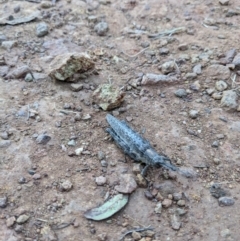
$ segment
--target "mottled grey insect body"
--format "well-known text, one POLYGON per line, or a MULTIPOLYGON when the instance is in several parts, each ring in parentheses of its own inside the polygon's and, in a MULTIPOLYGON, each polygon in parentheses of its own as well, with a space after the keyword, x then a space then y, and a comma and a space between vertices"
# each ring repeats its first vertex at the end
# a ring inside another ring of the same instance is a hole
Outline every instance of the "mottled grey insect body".
POLYGON ((109 114, 107 114, 106 118, 111 128, 107 128, 106 130, 112 137, 115 141, 118 146, 123 150, 125 154, 129 156, 136 161, 140 161, 146 164, 145 170, 144 168, 143 173, 144 174, 149 166, 155 166, 157 167, 162 166, 176 172, 179 168, 171 164, 169 158, 165 156, 158 154, 147 140, 139 135, 138 133, 131 129, 125 121, 120 121, 116 118, 109 114))

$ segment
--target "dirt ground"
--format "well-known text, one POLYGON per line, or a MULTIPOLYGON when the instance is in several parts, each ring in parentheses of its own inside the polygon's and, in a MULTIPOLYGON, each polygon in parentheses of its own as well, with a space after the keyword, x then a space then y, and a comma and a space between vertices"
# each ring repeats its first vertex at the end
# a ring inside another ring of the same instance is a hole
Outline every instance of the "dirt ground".
MULTIPOLYGON (((0 67, 0 130, 1 134, 0 165, 0 240, 4 241, 71 240, 119 240, 126 231, 139 227, 154 227, 154 237, 142 237, 140 241, 171 241, 202 240, 206 241, 239 240, 240 212, 240 163, 239 139, 240 135, 239 107, 230 111, 208 93, 208 89, 215 89, 216 81, 222 80, 222 75, 215 77, 209 68, 212 64, 219 64, 227 51, 234 49, 240 53, 240 6, 238 0, 232 0, 226 5, 219 3, 225 1, 195 0, 160 0, 114 1, 108 0, 90 1, 71 0, 54 2, 1 0, 0 19, 15 19, 40 11, 40 17, 30 22, 16 25, 5 24, 0 26, 0 42, 7 42, 0 47, 0 55, 6 60, 0 67), (112 113, 119 119, 128 121, 135 130, 144 134, 158 152, 167 155, 175 165, 193 168, 198 174, 198 178, 188 179, 177 173, 173 179, 164 168, 150 168, 146 176, 150 182, 149 187, 138 187, 130 196, 127 206, 109 219, 97 222, 88 220, 83 215, 85 211, 103 203, 106 196, 116 194, 115 187, 123 173, 133 174, 134 161, 126 157, 109 137, 105 130, 108 125, 105 119, 107 113, 112 113), (52 81, 47 75, 47 68, 53 57, 70 52, 86 52, 90 54, 98 74, 87 74, 78 81, 83 84, 83 89, 74 93, 70 88, 70 83, 52 81), (91 94, 102 83, 110 83, 121 88, 125 93, 125 99, 120 109, 107 112, 100 109, 91 102, 91 94), (162 74, 159 66, 171 60, 175 61, 180 81, 167 84, 141 85, 142 75, 147 73, 162 74), (156 204, 160 201, 156 197, 146 198, 146 191, 153 193, 159 192, 167 202, 172 199, 174 193, 184 194, 182 198, 185 204, 181 206, 175 199, 169 207, 163 207, 160 215, 155 213, 156 204), (220 206, 217 199, 210 193, 210 186, 216 182, 228 193, 235 202, 232 206, 220 206), (30 83, 24 80, 25 76, 5 78, 7 74, 23 65, 27 65, 36 76, 30 83), (43 38, 36 35, 36 25, 44 21, 50 30, 43 38), (177 220, 181 227, 174 229, 172 217, 178 207, 187 212, 177 220), (102 37, 93 29, 98 22, 107 22, 108 29, 102 37), (45 132, 52 138, 46 145, 36 144, 36 136, 45 132), (184 27, 184 31, 177 32, 171 31, 164 36, 149 38, 148 33, 152 34, 184 27), (99 187, 94 179, 104 175, 107 179, 107 183, 99 187), (92 117, 78 122, 74 118, 76 112, 92 117), (179 98, 174 93, 179 89, 185 89, 188 95, 184 98, 179 98), (163 183, 171 190, 165 195, 156 188, 163 183), (68 180, 72 185, 70 190, 62 191, 60 185, 68 180), (84 151, 80 156, 70 156, 73 151, 82 146, 84 151), (201 72, 193 74, 193 67, 201 63, 201 72), (198 114, 195 119, 188 115, 190 110, 196 110, 198 114), (99 151, 104 153, 104 165, 99 159, 99 151), (71 139, 75 140, 75 146, 67 145, 71 139), (19 217, 28 219, 20 222, 19 217), (29 116, 30 110, 35 114, 29 116), (63 113, 63 108, 69 108, 63 113)), ((239 73, 230 63, 231 75, 225 81, 228 90, 238 90, 240 79, 239 73)), ((127 234, 124 240, 140 240, 127 234)))

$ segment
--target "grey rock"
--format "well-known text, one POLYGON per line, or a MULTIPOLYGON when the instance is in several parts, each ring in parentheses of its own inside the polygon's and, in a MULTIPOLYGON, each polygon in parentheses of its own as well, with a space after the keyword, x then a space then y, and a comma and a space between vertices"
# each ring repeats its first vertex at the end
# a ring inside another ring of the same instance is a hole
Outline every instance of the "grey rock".
POLYGON ((195 73, 190 73, 190 72, 186 74, 185 77, 187 80, 192 80, 197 78, 197 74, 195 73))
POLYGON ((3 48, 9 51, 14 47, 17 46, 17 42, 15 41, 3 41, 1 45, 3 48))
POLYGON ((223 96, 221 100, 221 106, 226 108, 229 111, 235 111, 237 109, 238 105, 237 103, 238 97, 237 93, 233 90, 228 90, 223 92, 223 96))
POLYGON ((107 161, 105 160, 101 160, 101 166, 103 167, 107 167, 108 165, 107 161))
POLYGON ((14 7, 14 13, 17 13, 21 10, 20 5, 18 5, 14 7))
POLYGON ((156 212, 154 213, 161 214, 162 210, 162 203, 160 202, 158 202, 155 207, 154 211, 156 212))
POLYGON ((40 232, 42 236, 42 240, 45 241, 57 241, 58 239, 54 231, 52 230, 51 229, 49 226, 44 226, 41 230, 41 232, 40 232))
POLYGON ((217 141, 219 140, 215 141, 212 143, 212 147, 216 148, 219 147, 219 141, 217 141))
POLYGON ((226 82, 222 80, 220 80, 216 82, 215 87, 218 91, 222 91, 226 90, 228 86, 226 82))
POLYGON ((108 31, 109 30, 108 25, 106 22, 101 22, 97 24, 96 24, 94 28, 94 31, 100 36, 102 36, 106 35, 106 34, 108 31))
POLYGON ((187 212, 187 211, 181 208, 177 208, 176 210, 176 214, 180 216, 184 216, 187 212))
POLYGON ((178 215, 174 214, 173 216, 172 214, 170 218, 171 226, 174 230, 179 230, 181 226, 181 224, 180 219, 178 215))
POLYGON ((133 233, 132 231, 132 238, 136 241, 141 239, 141 234, 138 232, 134 231, 133 233))
POLYGON ((143 76, 141 83, 141 85, 154 85, 167 83, 168 84, 179 82, 180 80, 177 76, 171 75, 172 76, 168 75, 158 74, 147 73, 147 74, 143 76))
POLYGON ((174 93, 177 97, 182 98, 187 96, 187 93, 185 89, 177 89, 179 90, 175 91, 175 93, 174 93))
POLYGON ((48 143, 51 139, 51 137, 45 134, 42 134, 38 135, 38 137, 36 139, 37 144, 43 144, 44 145, 48 143))
POLYGON ((37 24, 36 29, 36 33, 37 37, 42 37, 46 35, 47 35, 49 30, 48 29, 48 25, 44 22, 40 22, 42 23, 37 24))
POLYGON ((0 44, 4 41, 8 40, 7 39, 7 38, 4 34, 0 33, 0 44))
POLYGON ((219 0, 219 2, 220 4, 225 6, 229 4, 229 0, 219 0))
POLYGON ((84 116, 83 114, 82 120, 86 120, 86 121, 91 119, 91 115, 89 114, 85 114, 84 116))
POLYGON ((24 80, 27 82, 29 82, 33 81, 33 75, 32 77, 31 73, 29 73, 25 76, 24 80))
POLYGON ((0 148, 5 148, 10 146, 11 144, 11 140, 0 140, 0 148))
POLYGON ((182 193, 180 192, 176 193, 173 193, 173 200, 178 201, 182 199, 182 193))
POLYGON ((234 58, 232 63, 235 65, 235 69, 238 70, 240 70, 240 53, 238 53, 234 58))
POLYGON ((12 227, 14 224, 16 220, 16 219, 14 216, 12 217, 7 218, 6 223, 7 227, 12 227))
POLYGON ((199 112, 196 110, 190 110, 189 114, 190 118, 195 119, 199 116, 199 112))
POLYGON ((24 215, 20 215, 17 219, 16 221, 18 224, 22 224, 26 222, 27 222, 30 217, 28 215, 22 214, 24 215))
POLYGON ((9 66, 0 66, 0 76, 3 77, 7 75, 9 71, 9 66))
POLYGON ((170 199, 164 199, 162 203, 162 206, 165 208, 169 208, 172 204, 172 200, 170 199))
POLYGON ((198 75, 200 75, 202 72, 202 65, 200 64, 198 64, 194 66, 193 69, 193 73, 194 73, 198 75))
POLYGON ((228 9, 227 13, 225 15, 226 17, 230 17, 240 15, 240 10, 236 8, 237 9, 228 9))
POLYGON ((212 77, 216 79, 218 79, 227 80, 230 76, 231 73, 228 67, 218 64, 212 64, 214 65, 210 65, 207 69, 207 75, 212 77))
POLYGON ((66 180, 64 181, 60 184, 60 190, 62 191, 66 191, 66 192, 71 190, 73 186, 74 185, 70 182, 72 181, 66 180))
POLYGON ((137 188, 137 184, 135 180, 131 174, 122 174, 120 177, 120 184, 116 186, 115 187, 116 190, 121 193, 125 193, 126 194, 131 193, 137 188))
POLYGON ((99 160, 103 160, 105 157, 105 153, 103 151, 99 151, 98 154, 98 158, 99 160))
POLYGON ((229 229, 225 229, 220 232, 221 237, 226 238, 230 237, 231 235, 231 231, 229 229))
POLYGON ((212 98, 216 100, 221 100, 223 95, 222 94, 222 93, 217 92, 212 94, 212 98))
POLYGON ((48 77, 48 75, 43 73, 33 72, 32 73, 33 79, 37 81, 40 80, 46 80, 48 77))
POLYGON ((0 208, 5 208, 7 205, 8 198, 5 196, 4 197, 0 197, 0 208))
POLYGON ((76 92, 82 90, 83 88, 83 84, 71 84, 70 87, 71 90, 76 92))
POLYGON ((220 59, 220 62, 225 65, 228 64, 232 63, 233 60, 237 52, 236 53, 236 49, 232 49, 228 51, 226 52, 228 53, 226 53, 224 58, 220 59))
POLYGON ((214 93, 214 89, 213 88, 210 88, 206 89, 206 91, 208 95, 212 95, 214 93))
POLYGON ((0 133, 0 137, 4 140, 8 140, 9 138, 8 132, 6 131, 0 133))
POLYGON ((160 184, 154 184, 154 188, 158 189, 163 197, 168 197, 169 194, 173 194, 173 193, 177 192, 177 189, 175 185, 170 181, 166 181, 160 184))
POLYGON ((184 199, 183 201, 182 199, 178 201, 177 204, 178 206, 183 207, 187 204, 186 203, 184 199))
POLYGON ((96 177, 95 181, 98 186, 102 186, 102 185, 106 184, 107 180, 106 177, 102 176, 98 176, 100 177, 96 177))
POLYGON ((76 144, 75 140, 73 139, 68 142, 68 146, 75 146, 76 144))
POLYGON ((178 48, 180 51, 184 51, 188 50, 188 46, 185 42, 184 44, 180 44, 178 47, 178 48))
POLYGON ((15 232, 19 233, 23 232, 24 228, 22 225, 16 225, 14 229, 15 231, 15 232))
POLYGON ((169 49, 164 47, 162 48, 160 48, 159 53, 161 55, 165 55, 169 54, 169 49))
POLYGON ((175 62, 173 61, 167 61, 169 62, 165 62, 161 67, 161 70, 163 74, 167 74, 173 72, 175 69, 175 62))
POLYGON ((223 196, 225 197, 220 197, 218 200, 220 206, 230 206, 234 205, 235 202, 233 198, 231 197, 223 196))

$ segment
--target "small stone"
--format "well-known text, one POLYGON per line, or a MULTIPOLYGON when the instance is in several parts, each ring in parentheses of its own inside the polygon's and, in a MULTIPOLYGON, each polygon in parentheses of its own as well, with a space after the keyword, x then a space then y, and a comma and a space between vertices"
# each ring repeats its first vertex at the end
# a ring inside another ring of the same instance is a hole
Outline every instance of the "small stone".
POLYGON ((5 196, 4 197, 0 197, 0 208, 5 208, 7 205, 8 198, 5 196))
POLYGON ((20 184, 23 184, 27 182, 25 177, 20 177, 18 180, 19 185, 20 184))
POLYGON ((5 131, 0 133, 0 137, 4 140, 8 140, 9 138, 8 132, 5 131))
POLYGON ((200 75, 202 72, 202 65, 200 64, 198 64, 194 66, 193 69, 193 73, 194 73, 198 75, 200 75))
POLYGON ((237 103, 238 97, 237 93, 233 90, 223 91, 223 96, 221 100, 221 106, 226 108, 229 111, 235 111, 237 109, 238 105, 237 103))
POLYGON ((197 74, 196 73, 192 73, 190 72, 185 75, 186 80, 192 80, 197 78, 197 74))
POLYGON ((233 198, 232 197, 222 196, 224 197, 220 197, 218 200, 220 206, 229 206, 234 205, 235 202, 233 198))
POLYGON ((176 214, 180 216, 182 216, 186 214, 187 212, 187 211, 181 208, 177 208, 176 210, 176 214))
POLYGON ((17 46, 17 42, 15 41, 3 41, 1 45, 3 48, 9 51, 14 47, 17 46))
POLYGON ((103 234, 99 234, 97 237, 99 241, 106 241, 107 239, 107 234, 105 233, 101 233, 103 234))
POLYGON ((188 50, 188 44, 184 43, 185 44, 180 44, 178 47, 178 48, 180 51, 184 51, 188 50))
POLYGON ((231 235, 231 231, 229 229, 225 229, 220 232, 221 237, 226 238, 230 237, 231 235))
POLYGON ((98 176, 100 177, 96 177, 95 181, 98 186, 104 186, 102 185, 106 184, 107 180, 106 177, 102 176, 98 176))
POLYGON ((226 82, 221 80, 219 81, 217 81, 215 85, 215 87, 218 91, 222 91, 227 89, 228 86, 226 82))
POLYGON ((232 63, 235 65, 235 69, 238 70, 240 70, 240 53, 238 53, 234 58, 232 63))
POLYGON ((178 201, 182 199, 182 193, 178 192, 180 193, 173 193, 173 200, 178 201))
POLYGON ((43 144, 44 145, 48 143, 51 139, 51 137, 45 134, 42 134, 38 135, 38 137, 36 139, 37 144, 43 144))
POLYGON ((216 100, 221 100, 223 95, 221 94, 223 93, 221 93, 217 92, 219 93, 214 93, 212 94, 212 98, 216 100))
POLYGON ((172 204, 172 200, 168 199, 164 199, 162 203, 162 206, 165 208, 169 208, 172 204))
POLYGON ((162 210, 162 203, 160 202, 158 202, 155 207, 154 211, 156 212, 154 213, 161 214, 162 210))
POLYGON ((70 87, 71 90, 76 92, 82 90, 83 88, 83 84, 71 84, 70 87))
POLYGON ((94 28, 94 31, 100 36, 102 36, 106 35, 106 34, 108 31, 109 30, 108 25, 106 22, 101 22, 97 24, 96 24, 94 28))
POLYGON ((181 98, 183 98, 187 96, 187 93, 185 89, 179 89, 176 91, 175 92, 174 94, 178 97, 181 98))
POLYGON ((171 218, 171 227, 175 230, 179 230, 181 226, 181 223, 179 219, 179 215, 178 217, 175 213, 173 216, 172 214, 170 220, 171 218))
POLYGON ((9 227, 13 226, 16 220, 17 219, 13 216, 14 217, 10 217, 6 220, 6 224, 8 228, 9 227))
POLYGON ((75 122, 76 121, 80 121, 82 119, 82 115, 79 113, 77 113, 74 117, 75 122))
POLYGON ((135 175, 137 175, 141 173, 141 164, 139 163, 133 163, 133 167, 132 170, 135 175))
POLYGON ((47 35, 49 30, 48 29, 48 25, 44 22, 40 22, 42 23, 37 24, 36 29, 36 33, 37 37, 42 37, 46 35, 47 35))
POLYGON ((103 167, 107 167, 108 165, 107 161, 105 160, 101 160, 101 166, 103 167))
POLYGON ((219 2, 220 4, 225 6, 229 4, 229 0, 219 0, 219 2))
POLYGON ((212 64, 214 65, 210 65, 207 69, 207 73, 206 73, 207 75, 215 78, 215 79, 219 79, 226 80, 229 78, 231 73, 228 67, 218 64, 212 64))
POLYGON ((76 141, 73 139, 68 142, 68 146, 75 146, 76 145, 76 141))
POLYGON ((175 71, 175 62, 173 61, 167 61, 169 62, 165 62, 161 67, 161 70, 163 74, 167 74, 172 72, 175 71))
POLYGON ((105 153, 103 151, 99 151, 98 154, 98 158, 99 160, 103 160, 105 157, 105 153))
POLYGON ((215 141, 212 143, 212 147, 217 148, 219 147, 219 141, 217 141, 219 140, 215 141))
POLYGON ((35 174, 31 177, 35 180, 41 179, 41 175, 38 173, 35 174))
POLYGON ((48 1, 42 1, 41 4, 41 8, 46 9, 51 8, 52 7, 52 3, 48 1))
POLYGON ((135 180, 131 174, 121 174, 120 179, 120 184, 116 186, 115 185, 115 190, 116 190, 121 193, 127 194, 131 193, 137 188, 137 184, 135 180))
POLYGON ((130 116, 127 116, 126 119, 129 123, 130 122, 134 119, 130 116))
POLYGON ((165 55, 169 54, 169 49, 164 47, 162 48, 160 48, 159 53, 161 55, 165 55))
POLYGON ((16 221, 18 224, 22 224, 26 222, 27 222, 30 217, 28 215, 22 214, 24 215, 20 215, 17 219, 16 221))
POLYGON ((15 232, 19 233, 23 232, 24 228, 22 225, 16 225, 14 229, 15 231, 15 232))
POLYGON ((151 230, 147 230, 143 232, 142 231, 142 236, 149 237, 145 239, 147 240, 146 241, 148 241, 148 240, 151 241, 150 237, 151 239, 155 234, 155 232, 151 230))
POLYGON ((136 180, 136 181, 139 187, 147 187, 147 182, 145 178, 139 173, 138 175, 137 173, 136 180))
POLYGON ((82 153, 84 149, 82 148, 84 147, 79 147, 81 148, 77 148, 75 151, 75 154, 78 156, 82 153))
POLYGON ((91 115, 90 114, 86 114, 82 117, 83 118, 81 119, 86 121, 91 119, 91 115))
POLYGON ((178 201, 177 204, 178 206, 183 207, 187 204, 186 203, 184 199, 183 201, 182 199, 178 201))
POLYGON ((219 165, 221 162, 218 158, 214 158, 213 161, 215 165, 219 165))
POLYGON ((148 200, 152 200, 154 197, 150 191, 149 190, 145 190, 147 191, 144 191, 144 195, 148 200))
POLYGON ((219 139, 224 139, 225 135, 223 134, 218 134, 215 136, 219 139))
POLYGON ((190 110, 189 114, 190 118, 195 119, 199 116, 199 112, 196 110, 190 110))
POLYGON ((213 88, 210 88, 206 89, 206 91, 208 95, 212 95, 213 94, 215 90, 213 88))
POLYGON ((33 80, 33 76, 29 73, 25 76, 24 80, 27 82, 32 82, 33 80))
POLYGON ((70 191, 72 189, 73 185, 69 180, 66 180, 60 184, 60 190, 65 191, 70 191))
POLYGON ((134 231, 133 233, 132 231, 132 238, 137 241, 138 240, 142 239, 141 238, 141 234, 138 232, 134 231))
POLYGON ((51 229, 49 226, 44 226, 41 230, 40 232, 42 236, 42 240, 47 241, 57 241, 58 239, 54 231, 52 230, 51 229))
POLYGON ((1 140, 0 143, 0 148, 5 148, 10 146, 11 144, 11 140, 1 140))

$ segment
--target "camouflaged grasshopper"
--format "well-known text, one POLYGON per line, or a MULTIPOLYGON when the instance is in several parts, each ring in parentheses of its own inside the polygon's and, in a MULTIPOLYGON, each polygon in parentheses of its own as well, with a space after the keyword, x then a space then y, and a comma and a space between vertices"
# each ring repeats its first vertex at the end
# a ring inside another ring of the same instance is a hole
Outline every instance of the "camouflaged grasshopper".
POLYGON ((111 136, 119 147, 124 151, 124 153, 136 161, 141 162, 146 164, 142 172, 143 177, 144 176, 149 166, 159 167, 161 166, 173 171, 177 171, 187 177, 191 177, 194 175, 192 171, 182 168, 177 167, 170 163, 171 160, 167 157, 163 155, 159 155, 154 149, 149 142, 131 128, 125 121, 121 121, 109 114, 107 114, 106 119, 110 126, 110 128, 105 129, 111 136))

